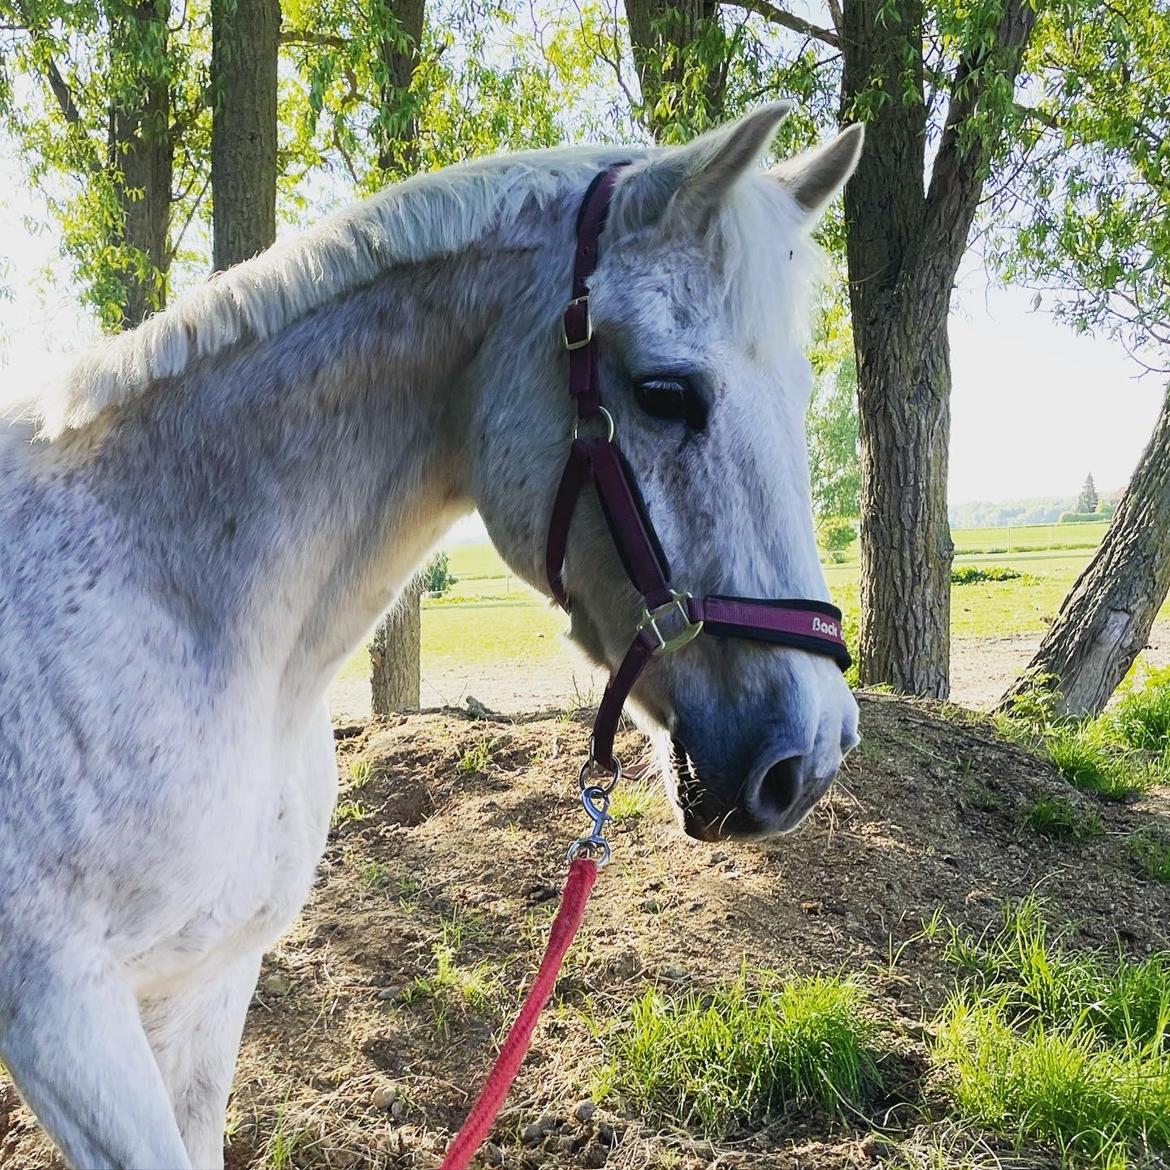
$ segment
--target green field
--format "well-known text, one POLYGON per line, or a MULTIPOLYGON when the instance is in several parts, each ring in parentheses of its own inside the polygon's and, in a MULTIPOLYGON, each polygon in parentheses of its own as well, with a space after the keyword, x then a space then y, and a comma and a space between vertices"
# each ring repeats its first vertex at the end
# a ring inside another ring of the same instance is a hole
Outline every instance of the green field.
MULTIPOLYGON (((453 546, 448 550, 450 570, 457 579, 444 598, 423 600, 422 648, 425 667, 439 669, 490 663, 521 671, 559 662, 564 652, 558 635, 566 629, 567 619, 536 592, 510 573, 490 543, 453 546)), ((955 564, 1008 565, 1024 575, 1020 580, 955 586, 952 595, 952 629, 956 637, 994 637, 1039 633, 1051 619, 1106 529, 1105 523, 954 530, 955 564)), ((856 613, 858 602, 858 564, 855 544, 843 562, 824 565, 832 597, 845 611, 856 613)), ((351 657, 341 677, 361 677, 368 669, 364 649, 351 657)))
POLYGON ((952 534, 957 556, 993 552, 1023 552, 1066 549, 1092 549, 1100 542, 1107 527, 1107 520, 1099 523, 1036 525, 954 530, 952 534))

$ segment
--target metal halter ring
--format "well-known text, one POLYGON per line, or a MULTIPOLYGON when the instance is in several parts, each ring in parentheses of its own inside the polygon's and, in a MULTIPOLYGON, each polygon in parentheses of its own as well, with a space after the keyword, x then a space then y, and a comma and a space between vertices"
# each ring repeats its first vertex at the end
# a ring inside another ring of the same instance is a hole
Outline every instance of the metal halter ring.
POLYGON ((638 627, 639 632, 649 631, 658 643, 653 649, 653 654, 658 655, 672 652, 691 642, 703 629, 704 621, 692 621, 686 603, 691 600, 692 594, 671 590, 671 600, 653 610, 645 609, 638 627), (659 626, 661 620, 672 615, 678 616, 683 625, 674 635, 669 637, 663 633, 659 626))
MULTIPOLYGON (((607 424, 608 432, 606 436, 606 442, 612 443, 614 439, 616 431, 615 421, 609 411, 603 406, 598 406, 598 415, 602 416, 607 424)), ((581 423, 590 421, 599 416, 595 415, 585 419, 577 419, 574 425, 573 434, 573 439, 576 440, 579 436, 579 432, 581 423)))
POLYGON ((607 796, 614 790, 622 775, 622 767, 619 759, 613 755, 610 770, 611 774, 608 782, 604 784, 591 783, 591 779, 595 770, 601 767, 594 754, 595 740, 591 735, 588 756, 581 766, 578 779, 580 788, 583 794, 589 789, 596 789, 607 796))

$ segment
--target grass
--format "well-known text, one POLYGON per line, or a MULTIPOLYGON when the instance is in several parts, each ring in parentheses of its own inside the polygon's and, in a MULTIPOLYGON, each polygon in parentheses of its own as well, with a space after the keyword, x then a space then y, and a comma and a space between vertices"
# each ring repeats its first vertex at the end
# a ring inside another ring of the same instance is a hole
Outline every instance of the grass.
POLYGON ((942 1062, 949 1092, 963 1119, 1008 1135, 1020 1143, 1034 1139, 1055 1146, 1065 1166, 1099 1170, 1122 1170, 1144 1153, 1170 1151, 1170 956, 1155 956, 1139 963, 1103 952, 1074 950, 1045 924, 1040 903, 1032 897, 1005 909, 1002 925, 978 938, 953 929, 944 954, 959 973, 959 985, 936 1022, 935 1056, 942 1062))
MULTIPOLYGON (((470 966, 458 962, 458 953, 462 947, 465 928, 465 922, 457 917, 443 919, 441 923, 441 938, 432 945, 433 969, 428 975, 418 976, 409 984, 401 998, 404 1003, 425 999, 481 1011, 488 1009, 500 990, 499 980, 493 972, 493 964, 485 960, 470 966)), ((437 1011, 436 1020, 442 1029, 442 1015, 437 1011)))
POLYGON ((360 801, 339 801, 334 810, 332 818, 332 827, 335 829, 347 824, 358 824, 368 820, 371 814, 360 801))
POLYGON ((458 761, 458 770, 466 775, 474 775, 486 772, 491 765, 496 751, 503 742, 502 737, 494 737, 484 736, 471 747, 465 750, 458 761))
POLYGON ((370 760, 361 757, 352 760, 349 765, 350 789, 354 791, 359 791, 367 785, 372 776, 370 760))
POLYGON ((1145 792, 1170 776, 1170 670, 1136 675, 1124 685, 1120 702, 1095 718, 1083 720, 1063 719, 1055 715, 1056 697, 1040 678, 1031 690, 1018 697, 1010 715, 997 717, 997 727, 1006 737, 1022 742, 1045 756, 1072 786, 1114 801, 1145 792))
POLYGON ((637 1107, 673 1124, 697 1128, 717 1139, 744 1125, 753 1124, 794 1107, 810 1107, 832 1115, 865 1105, 881 1087, 876 1030, 866 1011, 866 992, 854 981, 823 977, 782 979, 774 973, 762 972, 753 986, 744 971, 736 981, 705 994, 692 991, 675 999, 653 989, 634 1004, 627 1018, 607 1037, 612 1061, 603 1074, 599 1093, 615 1092, 637 1107))
POLYGON ((1069 801, 1059 796, 1050 798, 1041 798, 1032 805, 1025 819, 1025 824, 1038 833, 1054 840, 1072 843, 1080 843, 1099 836, 1104 830, 1100 816, 1092 809, 1080 809, 1069 801))
POLYGON ((1044 738, 1044 749, 1050 761, 1067 781, 1077 789, 1096 793, 1109 799, 1122 800, 1133 793, 1144 791, 1151 787, 1155 777, 1144 761, 1133 752, 1117 745, 1109 736, 1100 721, 1082 725, 1068 725, 1056 727, 1044 738))
POLYGON ((1130 849, 1132 857, 1144 875, 1159 882, 1170 883, 1170 840, 1152 831, 1132 835, 1130 839, 1130 849))
POLYGON ((614 820, 619 823, 636 821, 649 814, 664 801, 663 794, 660 788, 654 785, 629 782, 619 785, 612 794, 609 812, 614 820))
POLYGON ((1133 748, 1166 756, 1170 751, 1170 668, 1157 671, 1148 671, 1127 683, 1111 715, 1112 724, 1118 740, 1133 748))
POLYGON ((985 567, 968 564, 953 569, 951 573, 951 581, 953 585, 966 585, 985 582, 1000 582, 1016 580, 1027 580, 1024 574, 1014 568, 1007 566, 993 566, 985 567))
MULTIPOLYGON (((563 641, 568 619, 509 571, 490 544, 472 544, 449 548, 450 570, 459 580, 443 598, 423 601, 422 650, 425 670, 471 678, 484 667, 526 675, 536 671, 561 672, 567 677, 580 669, 580 662, 563 641)), ((956 638, 1002 637, 1043 632, 1087 562, 1104 526, 1090 525, 1051 525, 1032 528, 958 530, 953 534, 960 559, 954 572, 1005 570, 1021 574, 1010 580, 977 580, 953 587, 952 632, 956 638)), ((855 543, 845 563, 823 566, 831 592, 845 613, 846 631, 857 628, 859 570, 855 543)), ((368 657, 364 647, 353 654, 339 673, 343 681, 368 677, 368 657)), ((1161 615, 1170 618, 1170 602, 1161 615)))

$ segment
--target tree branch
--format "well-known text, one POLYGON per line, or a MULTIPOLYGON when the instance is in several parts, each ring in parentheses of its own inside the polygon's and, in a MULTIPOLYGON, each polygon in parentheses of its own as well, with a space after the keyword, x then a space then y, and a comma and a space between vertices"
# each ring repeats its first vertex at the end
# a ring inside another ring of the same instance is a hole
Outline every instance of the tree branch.
POLYGON ((821 28, 802 18, 777 7, 768 0, 721 0, 725 6, 739 7, 763 17, 768 22, 820 41, 835 48, 840 48, 840 36, 832 30, 821 28))
POLYGON ((350 47, 350 42, 343 37, 300 30, 288 30, 280 32, 279 41, 281 45, 324 47, 346 49, 350 47))
POLYGON ((986 164, 1003 134, 1003 114, 988 115, 999 120, 991 129, 978 130, 967 123, 978 114, 992 76, 1001 75, 1014 87, 1026 45, 1036 21, 1036 8, 1027 0, 1006 0, 993 47, 978 46, 962 57, 955 70, 946 118, 925 202, 921 230, 917 234, 902 277, 915 282, 927 266, 944 279, 929 280, 930 287, 948 292, 964 253, 984 186, 986 164))
POLYGON ((50 57, 45 66, 46 75, 49 85, 67 122, 71 124, 78 124, 81 120, 80 112, 76 106, 69 87, 60 73, 54 61, 50 57))

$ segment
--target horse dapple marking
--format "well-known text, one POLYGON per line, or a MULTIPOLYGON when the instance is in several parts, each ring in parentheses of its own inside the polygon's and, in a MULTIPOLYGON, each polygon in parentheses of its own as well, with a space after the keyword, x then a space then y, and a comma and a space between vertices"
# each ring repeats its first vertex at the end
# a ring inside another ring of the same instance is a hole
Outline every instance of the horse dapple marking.
MULTIPOLYGON (((803 423, 811 379, 804 353, 814 217, 851 171, 861 140, 855 132, 768 175, 755 169, 787 107, 776 103, 680 149, 571 149, 490 160, 411 180, 222 276, 84 360, 55 395, 0 429, 0 1057, 45 1128, 75 1167, 220 1167, 225 1109, 243 1021, 262 954, 301 907, 324 844, 336 783, 325 689, 332 674, 455 518, 476 506, 512 569, 540 588, 549 515, 573 418, 560 331, 579 202, 595 172, 625 159, 591 290, 604 394, 679 587, 700 594, 828 598, 813 539, 803 423), (643 388, 667 378, 687 386, 688 418, 657 415, 643 388)), ((834 663, 803 651, 699 639, 683 653, 653 660, 634 692, 640 716, 660 741, 668 785, 703 803, 705 825, 761 835, 790 828, 824 790, 856 736, 856 706, 834 663)), ((563 580, 574 598, 573 637, 612 670, 638 619, 638 605, 592 498, 581 497, 568 546, 563 580)))

